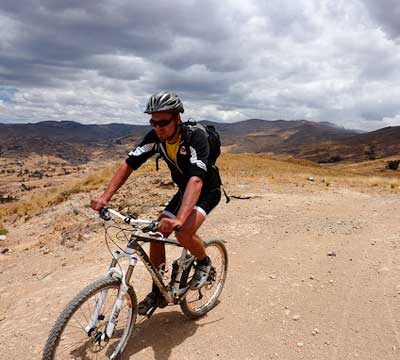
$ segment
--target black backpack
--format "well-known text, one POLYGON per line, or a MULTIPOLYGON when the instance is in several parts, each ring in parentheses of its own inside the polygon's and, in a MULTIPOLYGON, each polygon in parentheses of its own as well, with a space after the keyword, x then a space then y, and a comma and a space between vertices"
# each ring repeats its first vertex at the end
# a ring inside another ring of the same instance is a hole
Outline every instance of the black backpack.
POLYGON ((188 130, 186 131, 190 137, 191 131, 195 128, 199 128, 207 133, 210 150, 209 156, 209 160, 212 165, 215 165, 217 159, 221 153, 221 142, 219 134, 213 125, 206 125, 200 124, 193 120, 189 120, 181 124, 188 130))

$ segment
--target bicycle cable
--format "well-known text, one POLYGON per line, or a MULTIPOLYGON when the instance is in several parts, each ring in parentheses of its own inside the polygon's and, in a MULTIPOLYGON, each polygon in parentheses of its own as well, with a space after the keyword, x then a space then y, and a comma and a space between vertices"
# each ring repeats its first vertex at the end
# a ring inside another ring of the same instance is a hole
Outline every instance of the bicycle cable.
MULTIPOLYGON (((119 234, 122 233, 127 241, 129 241, 127 236, 123 232, 131 231, 130 229, 126 229, 121 227, 117 222, 112 219, 113 222, 117 224, 118 225, 110 225, 106 226, 104 223, 105 231, 105 240, 106 246, 111 256, 115 259, 114 254, 110 246, 109 241, 110 241, 121 251, 126 254, 128 254, 123 248, 116 243, 108 232, 108 230, 112 228, 120 230, 115 236, 118 238, 119 234)), ((117 264, 119 268, 121 271, 123 270, 121 264, 120 264, 118 259, 116 259, 117 264)))

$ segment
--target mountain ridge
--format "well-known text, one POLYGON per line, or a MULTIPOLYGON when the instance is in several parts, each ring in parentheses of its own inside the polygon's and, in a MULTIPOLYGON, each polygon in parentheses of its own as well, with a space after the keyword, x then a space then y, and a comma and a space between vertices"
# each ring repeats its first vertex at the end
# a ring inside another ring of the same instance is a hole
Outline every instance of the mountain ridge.
MULTIPOLYGON (((225 151, 238 153, 245 152, 283 154, 319 162, 329 162, 333 159, 339 160, 362 161, 371 158, 390 156, 400 154, 400 127, 387 127, 369 132, 363 132, 359 130, 351 130, 339 127, 329 122, 319 122, 307 120, 266 120, 254 118, 232 123, 222 123, 204 120, 198 122, 213 125, 219 131, 225 151)), ((77 158, 84 163, 96 150, 119 146, 132 146, 139 141, 150 128, 149 125, 124 124, 120 123, 100 124, 83 124, 73 121, 42 121, 44 122, 21 124, 0 124, 0 156, 5 155, 10 152, 23 154, 34 152, 41 154, 55 154, 71 162, 77 158)))

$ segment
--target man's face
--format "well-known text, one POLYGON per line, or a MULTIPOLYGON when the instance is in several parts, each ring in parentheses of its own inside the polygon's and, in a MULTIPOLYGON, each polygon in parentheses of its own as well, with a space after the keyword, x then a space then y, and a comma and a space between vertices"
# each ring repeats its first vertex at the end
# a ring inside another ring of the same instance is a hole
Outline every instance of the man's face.
POLYGON ((161 141, 165 141, 169 138, 174 135, 179 120, 177 115, 169 112, 156 112, 151 114, 150 123, 157 135, 161 141))

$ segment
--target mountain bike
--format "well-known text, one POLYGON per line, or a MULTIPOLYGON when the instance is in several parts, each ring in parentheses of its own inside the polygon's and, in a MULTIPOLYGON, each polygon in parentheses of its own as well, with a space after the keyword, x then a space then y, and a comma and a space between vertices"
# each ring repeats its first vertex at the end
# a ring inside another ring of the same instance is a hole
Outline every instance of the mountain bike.
MULTIPOLYGON (((133 272, 138 260, 142 261, 154 282, 160 290, 162 303, 158 303, 159 307, 166 305, 180 305, 181 310, 188 318, 195 319, 201 317, 213 308, 217 303, 226 279, 228 262, 227 251, 223 242, 219 240, 205 241, 206 252, 211 259, 212 267, 205 286, 195 290, 190 289, 190 280, 193 275, 196 259, 184 247, 179 258, 173 261, 171 275, 169 281, 163 279, 163 275, 154 267, 142 245, 151 242, 160 243, 171 246, 182 247, 177 240, 166 238, 157 230, 157 221, 142 219, 132 216, 126 216, 110 208, 105 207, 100 210, 100 217, 104 220, 118 219, 134 228, 129 227, 129 236, 125 249, 115 250, 112 254, 112 259, 107 274, 84 288, 72 299, 58 318, 51 330, 43 352, 42 360, 59 359, 119 359, 134 330, 137 319, 137 299, 135 291, 130 282, 133 272), (124 268, 122 264, 125 257, 128 263, 124 268)), ((157 307, 156 305, 146 315, 148 319, 152 316, 157 307)))

